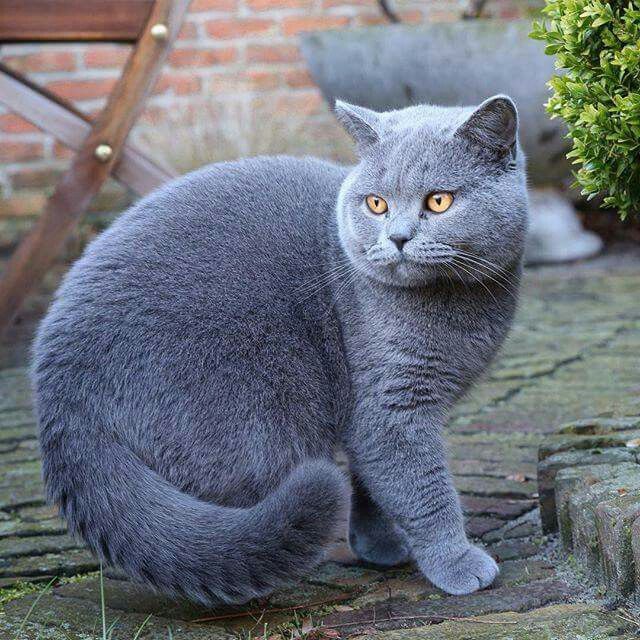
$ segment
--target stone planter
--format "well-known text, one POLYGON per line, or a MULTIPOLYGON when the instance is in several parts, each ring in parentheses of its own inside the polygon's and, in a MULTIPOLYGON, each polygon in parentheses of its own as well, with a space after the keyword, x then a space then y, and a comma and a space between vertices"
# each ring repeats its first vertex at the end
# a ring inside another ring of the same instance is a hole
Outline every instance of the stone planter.
POLYGON ((303 35, 302 50, 312 75, 330 106, 338 98, 380 111, 400 108, 419 103, 450 105, 475 105, 494 93, 507 93, 516 101, 521 121, 520 139, 528 159, 529 178, 534 187, 546 187, 541 195, 533 194, 531 212, 532 223, 526 257, 529 263, 560 262, 588 257, 598 253, 602 246, 601 238, 583 230, 572 206, 560 195, 553 196, 548 187, 566 187, 570 182, 570 165, 565 156, 570 146, 562 121, 549 118, 543 106, 550 94, 546 84, 554 72, 554 58, 544 55, 544 44, 529 38, 530 21, 469 20, 451 23, 435 23, 418 26, 390 25, 351 30, 315 32, 303 35))
POLYGON ((535 185, 563 184, 571 173, 565 156, 569 146, 561 120, 550 120, 543 107, 550 94, 545 84, 554 72, 554 58, 544 55, 544 44, 527 37, 532 24, 528 21, 475 20, 417 26, 391 25, 344 31, 313 32, 302 37, 302 50, 312 75, 330 105, 338 98, 377 110, 400 108, 421 102, 448 105, 476 104, 492 94, 507 93, 516 101, 521 119, 521 141, 528 157, 530 177, 535 185))
POLYGON ((587 575, 604 586, 608 596, 640 598, 640 463, 640 415, 619 418, 597 418, 564 425, 555 435, 549 437, 539 451, 538 479, 542 525, 545 532, 559 530, 562 547, 578 561, 587 575))

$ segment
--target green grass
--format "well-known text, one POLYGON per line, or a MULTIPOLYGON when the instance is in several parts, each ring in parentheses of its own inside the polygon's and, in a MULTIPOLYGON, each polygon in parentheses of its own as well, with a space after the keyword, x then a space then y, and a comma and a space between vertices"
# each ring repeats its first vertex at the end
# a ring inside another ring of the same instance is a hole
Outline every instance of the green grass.
POLYGON ((42 597, 51 587, 58 577, 54 576, 47 584, 43 590, 38 594, 21 623, 16 634, 15 638, 18 639, 21 637, 24 628, 29 618, 37 606, 37 605, 42 597))
MULTIPOLYGON (((103 568, 101 563, 99 572, 80 576, 59 579, 56 575, 52 578, 43 587, 42 583, 36 584, 27 582, 18 584, 12 587, 0 590, 0 606, 17 599, 33 594, 37 594, 23 619, 22 619, 12 640, 21 640, 24 630, 32 615, 36 611, 42 597, 49 592, 56 582, 60 584, 75 582, 91 577, 99 576, 100 592, 100 613, 101 633, 97 636, 95 626, 88 634, 98 640, 112 640, 120 620, 119 616, 109 623, 107 619, 107 610, 105 594, 103 568)), ((131 640, 140 640, 144 630, 153 615, 149 614, 136 630, 131 640)), ((167 640, 176 640, 171 628, 167 626, 167 640)))

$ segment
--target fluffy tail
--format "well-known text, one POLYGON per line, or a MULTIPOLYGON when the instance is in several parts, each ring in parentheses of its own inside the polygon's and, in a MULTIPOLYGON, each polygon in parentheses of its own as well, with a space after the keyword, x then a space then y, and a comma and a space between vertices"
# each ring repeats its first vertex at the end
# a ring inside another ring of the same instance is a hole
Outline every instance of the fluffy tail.
POLYGON ((148 583, 167 594, 183 596, 209 605, 217 603, 241 603, 255 597, 261 597, 304 573, 321 561, 325 545, 335 539, 346 506, 348 491, 345 479, 334 464, 324 461, 309 461, 298 466, 274 492, 252 508, 244 509, 225 508, 193 498, 179 491, 154 472, 127 448, 113 441, 106 441, 91 450, 79 446, 75 437, 55 429, 42 438, 45 480, 50 499, 59 505, 72 533, 79 535, 102 560, 120 568, 133 578, 148 583))

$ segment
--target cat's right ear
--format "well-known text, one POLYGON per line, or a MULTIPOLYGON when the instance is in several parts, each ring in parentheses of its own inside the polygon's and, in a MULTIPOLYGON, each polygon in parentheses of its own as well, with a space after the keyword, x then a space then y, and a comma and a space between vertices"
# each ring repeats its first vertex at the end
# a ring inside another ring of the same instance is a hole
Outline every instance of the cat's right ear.
POLYGON ((337 100, 334 108, 336 116, 346 130, 356 143, 360 154, 379 141, 378 127, 380 123, 378 114, 374 111, 339 100, 337 100))
POLYGON ((511 152, 514 158, 517 144, 518 116, 515 104, 508 96, 499 94, 484 101, 457 130, 454 135, 464 137, 474 144, 501 157, 511 152))

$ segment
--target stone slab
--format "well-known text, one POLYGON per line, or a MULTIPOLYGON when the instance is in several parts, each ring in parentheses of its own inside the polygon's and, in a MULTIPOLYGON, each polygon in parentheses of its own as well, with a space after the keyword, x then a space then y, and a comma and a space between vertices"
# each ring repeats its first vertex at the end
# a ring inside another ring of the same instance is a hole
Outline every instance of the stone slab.
POLYGON ((6 559, 27 556, 36 556, 51 553, 58 553, 73 549, 77 549, 82 548, 82 544, 67 535, 38 535, 26 537, 7 537, 0 539, 0 562, 6 559))
POLYGON ((595 509, 595 519, 601 564, 609 594, 625 597, 629 596, 637 589, 640 593, 640 581, 636 586, 635 581, 636 568, 632 546, 632 527, 634 523, 640 516, 640 491, 620 494, 598 504, 595 509))
POLYGON ((506 520, 520 516, 534 508, 536 504, 534 500, 510 499, 466 495, 461 497, 461 503, 466 514, 471 515, 480 515, 494 517, 506 520))
POLYGON ((636 462, 637 453, 633 450, 626 448, 613 448, 611 449, 590 449, 574 451, 566 451, 554 454, 540 461, 538 465, 537 474, 542 529, 544 533, 550 533, 558 530, 558 525, 556 513, 555 490, 555 478, 558 471, 563 468, 569 467, 588 466, 626 462, 636 462))
POLYGON ((440 600, 427 599, 416 602, 392 601, 384 603, 378 607, 365 608, 354 611, 332 613, 322 619, 324 626, 346 629, 354 634, 375 624, 375 629, 382 630, 415 627, 417 623, 440 622, 448 618, 473 616, 506 611, 523 611, 541 607, 547 604, 565 601, 572 595, 572 589, 562 581, 554 580, 540 580, 517 586, 510 586, 487 590, 464 596, 450 596, 440 600))
MULTIPOLYGON (((15 638, 26 616, 30 616, 24 625, 20 640, 68 640, 72 639, 91 640, 102 636, 102 613, 100 605, 87 600, 64 597, 48 593, 40 598, 35 607, 31 610, 37 595, 31 595, 8 603, 4 608, 4 614, 0 622, 0 631, 6 638, 15 638)), ((142 629, 139 637, 149 640, 166 640, 171 637, 181 640, 237 640, 236 634, 212 623, 208 624, 189 623, 161 615, 125 612, 107 607, 105 613, 106 626, 113 629, 113 639, 123 638, 132 639, 142 629), (171 636, 167 634, 171 629, 171 636)))
POLYGON ((597 435, 608 434, 623 431, 640 430, 640 416, 624 416, 615 418, 599 417, 578 420, 564 424, 558 429, 558 433, 564 434, 587 435, 597 435))
POLYGON ((385 632, 361 636, 361 640, 372 638, 379 640, 578 640, 600 640, 632 638, 636 630, 633 624, 623 620, 616 613, 609 612, 597 605, 580 603, 553 605, 524 613, 508 612, 475 617, 463 620, 446 620, 440 624, 385 632))
POLYGON ((72 576, 97 570, 99 566, 95 558, 86 550, 71 549, 63 552, 33 556, 29 556, 0 560, 0 578, 14 578, 17 583, 24 577, 33 577, 43 575, 72 576))
POLYGON ((565 550, 570 551, 573 546, 573 528, 569 508, 571 496, 579 489, 594 484, 603 480, 615 478, 621 475, 635 473, 637 465, 630 463, 622 463, 618 465, 598 465, 590 467, 573 467, 561 469, 556 475, 555 484, 555 499, 557 507, 557 515, 561 542, 565 550))
POLYGON ((525 481, 511 480, 503 478, 496 478, 481 476, 455 476, 453 482, 460 493, 481 496, 497 496, 514 499, 530 499, 537 495, 537 486, 535 481, 523 480, 525 481))
MULTIPOLYGON (((640 413, 637 355, 640 344, 640 309, 637 304, 638 262, 629 273, 593 272, 576 278, 571 266, 555 271, 529 271, 525 277, 523 298, 510 339, 491 377, 478 385, 455 409, 447 435, 452 463, 459 484, 475 483, 482 493, 466 493, 461 497, 467 516, 476 526, 489 529, 484 538, 499 531, 498 541, 484 545, 500 561, 501 573, 492 588, 461 601, 441 593, 422 579, 411 564, 385 570, 359 564, 343 544, 330 562, 316 569, 307 579, 277 593, 266 604, 272 607, 309 606, 295 611, 305 625, 321 616, 354 614, 354 604, 383 614, 397 606, 424 607, 431 627, 421 627, 426 618, 410 620, 406 638, 424 629, 434 633, 448 623, 465 626, 465 640, 479 637, 500 638, 516 629, 534 635, 525 640, 563 638, 561 625, 525 627, 528 617, 535 617, 542 600, 531 592, 554 590, 529 585, 554 583, 554 566, 545 559, 550 546, 531 520, 520 518, 535 508, 534 486, 526 487, 528 497, 509 497, 510 483, 517 484, 519 496, 524 482, 532 483, 538 447, 556 425, 571 422, 574 427, 560 438, 609 437, 611 429, 625 438, 639 430, 634 421, 640 413), (508 630, 490 622, 497 609, 508 606, 514 591, 521 595, 518 606, 535 608, 522 615, 508 630), (469 632, 465 621, 442 621, 442 616, 464 617, 489 610, 486 623, 474 623, 469 632), (588 420, 575 422, 578 417, 597 416, 588 420), (327 597, 327 604, 313 604, 327 597)), ((67 539, 53 509, 43 505, 37 470, 28 464, 37 459, 36 429, 29 405, 24 405, 25 372, 0 373, 0 403, 6 398, 3 389, 13 389, 11 402, 0 407, 0 539, 17 544, 0 570, 0 598, 7 598, 5 587, 28 581, 48 582, 53 575, 75 575, 96 570, 98 564, 87 552, 73 548, 45 554, 47 544, 67 539)), ((256 625, 265 602, 255 603, 258 613, 228 620, 193 625, 186 605, 170 602, 155 594, 142 592, 110 573, 107 605, 109 623, 122 616, 123 624, 114 635, 114 640, 131 639, 148 613, 152 613, 150 625, 139 637, 168 638, 165 623, 177 640, 224 637, 259 638, 265 630, 256 625)), ((28 626, 28 638, 94 640, 101 635, 100 621, 93 615, 97 606, 95 578, 90 576, 62 586, 42 599, 50 615, 35 616, 28 626), (88 581, 90 596, 83 594, 83 582, 88 581)), ((267 638, 294 628, 294 614, 289 610, 270 614, 267 638)), ((590 640, 609 638, 606 627, 580 626, 581 620, 571 623, 590 640)), ((14 625, 35 600, 25 595, 12 611, 14 625)), ((624 446, 626 463, 640 451, 624 446)), ((582 598, 581 585, 572 584, 571 594, 582 598)), ((620 449, 600 449, 606 456, 620 449)), ((0 613, 0 635, 3 639, 2 618, 0 613)))
POLYGON ((503 540, 499 542, 488 545, 487 549, 498 562, 520 558, 528 558, 540 554, 541 550, 541 541, 517 539, 511 540, 503 540))
POLYGON ((544 441, 539 450, 539 460, 543 460, 551 455, 565 451, 589 449, 604 449, 614 447, 628 447, 633 449, 638 448, 640 439, 640 430, 630 430, 601 434, 578 436, 571 434, 561 434, 550 436, 544 441))
POLYGON ((637 500, 640 495, 640 473, 636 472, 633 476, 628 475, 623 472, 614 475, 610 478, 579 489, 570 496, 568 508, 572 529, 574 555, 586 565, 594 575, 600 578, 602 571, 601 551, 596 524, 596 508, 601 502, 611 500, 623 494, 633 494, 637 500))

